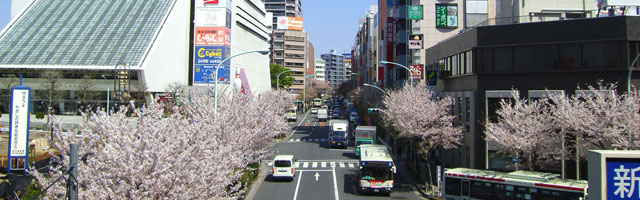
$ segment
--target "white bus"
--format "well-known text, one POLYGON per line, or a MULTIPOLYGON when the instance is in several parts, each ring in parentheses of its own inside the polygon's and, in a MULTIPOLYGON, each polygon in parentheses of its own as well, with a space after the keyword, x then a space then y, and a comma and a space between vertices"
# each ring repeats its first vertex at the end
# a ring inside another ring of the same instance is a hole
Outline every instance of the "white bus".
POLYGON ((318 108, 322 106, 323 102, 323 100, 319 98, 314 98, 312 102, 313 102, 313 107, 317 107, 318 108))
POLYGON ((387 148, 383 145, 369 144, 362 144, 360 147, 361 156, 360 157, 359 184, 358 190, 362 193, 365 192, 390 193, 393 191, 394 175, 396 172, 396 167, 387 148))
POLYGON ((581 200, 586 199, 588 183, 585 181, 572 180, 559 178, 559 174, 526 171, 506 172, 498 172, 494 171, 463 168, 456 168, 452 169, 445 169, 442 181, 442 200, 476 200, 485 199, 508 200, 581 200))

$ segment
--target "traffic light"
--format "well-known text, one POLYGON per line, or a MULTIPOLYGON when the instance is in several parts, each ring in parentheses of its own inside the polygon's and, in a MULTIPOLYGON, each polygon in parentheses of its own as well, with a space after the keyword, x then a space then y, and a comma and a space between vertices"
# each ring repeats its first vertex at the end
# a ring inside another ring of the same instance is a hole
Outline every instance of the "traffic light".
POLYGON ((380 111, 380 109, 378 108, 368 108, 368 113, 379 113, 380 111))

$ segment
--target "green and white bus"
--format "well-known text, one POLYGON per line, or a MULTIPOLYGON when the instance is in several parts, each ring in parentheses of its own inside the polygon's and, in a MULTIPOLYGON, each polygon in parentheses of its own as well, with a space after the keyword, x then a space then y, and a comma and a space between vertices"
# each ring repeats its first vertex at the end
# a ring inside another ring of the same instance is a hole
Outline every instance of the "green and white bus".
POLYGON ((384 145, 370 144, 362 144, 360 147, 360 156, 359 185, 358 190, 362 193, 370 192, 379 193, 389 193, 393 192, 394 176, 396 172, 396 167, 388 150, 384 145))

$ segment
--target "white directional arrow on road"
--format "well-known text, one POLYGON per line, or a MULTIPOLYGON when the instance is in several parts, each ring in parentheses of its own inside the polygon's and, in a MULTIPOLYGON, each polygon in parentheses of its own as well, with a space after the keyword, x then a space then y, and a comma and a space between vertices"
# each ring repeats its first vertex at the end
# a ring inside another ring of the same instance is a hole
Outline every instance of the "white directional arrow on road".
POLYGON ((320 176, 318 172, 316 172, 315 176, 314 174, 315 178, 315 181, 318 181, 318 177, 320 176))

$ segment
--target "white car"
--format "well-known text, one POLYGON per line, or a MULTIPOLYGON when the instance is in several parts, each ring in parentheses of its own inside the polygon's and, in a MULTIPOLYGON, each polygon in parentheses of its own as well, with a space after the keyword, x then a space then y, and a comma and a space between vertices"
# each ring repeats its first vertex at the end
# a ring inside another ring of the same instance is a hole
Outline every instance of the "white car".
POLYGON ((274 158, 272 166, 272 177, 275 179, 279 179, 281 178, 293 180, 295 176, 295 160, 293 155, 278 155, 274 158))
POLYGON ((318 112, 318 108, 311 108, 311 114, 317 114, 318 112))

